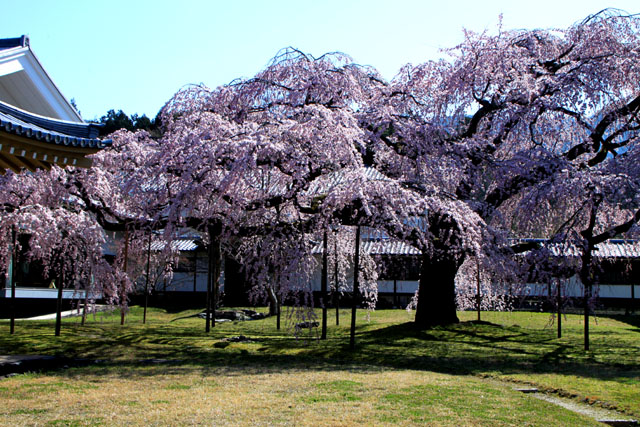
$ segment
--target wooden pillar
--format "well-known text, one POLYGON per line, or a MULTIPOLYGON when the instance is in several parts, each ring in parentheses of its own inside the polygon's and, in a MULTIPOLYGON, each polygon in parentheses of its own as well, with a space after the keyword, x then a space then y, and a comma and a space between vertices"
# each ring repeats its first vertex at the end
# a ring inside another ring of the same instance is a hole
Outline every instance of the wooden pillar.
POLYGON ((16 289, 15 278, 16 258, 17 254, 16 247, 17 240, 15 227, 12 230, 12 240, 11 257, 9 266, 8 277, 10 282, 11 290, 10 317, 10 334, 15 334, 15 311, 16 289))
MULTIPOLYGON (((121 315, 121 320, 120 324, 124 325, 125 321, 125 317, 126 313, 124 304, 126 300, 126 288, 123 282, 121 285, 120 295, 121 315)), ((128 230, 125 223, 125 232, 124 236, 125 240, 124 255, 123 266, 123 270, 126 276, 127 272, 128 262, 128 251, 129 241, 128 230)))
POLYGON ((356 313, 359 294, 359 268, 360 246, 360 226, 357 226, 356 231, 355 251, 354 264, 354 276, 352 298, 351 328, 350 331, 350 348, 355 350, 355 337, 356 317, 356 313))
POLYGON ((150 229, 148 241, 147 260, 146 270, 145 287, 144 294, 145 292, 144 301, 143 320, 143 324, 146 324, 146 318, 148 303, 149 286, 150 272, 150 258, 151 248, 152 236, 152 232, 150 229))
POLYGON ((206 320, 205 331, 210 333, 211 323, 211 305, 212 283, 212 277, 213 273, 212 269, 213 245, 211 227, 209 226, 209 236, 208 259, 207 279, 206 302, 206 320))
POLYGON ((481 320, 481 287, 480 270, 480 266, 478 258, 476 256, 476 260, 477 282, 476 299, 477 317, 477 321, 480 322, 481 320))
POLYGON ((194 267, 193 280, 193 293, 195 294, 197 291, 197 246, 195 250, 194 249, 193 263, 194 267))
POLYGON ((556 303, 557 307, 557 337, 560 338, 562 337, 562 301, 561 286, 562 282, 558 278, 557 283, 557 298, 556 303))
POLYGON ((322 317, 322 322, 321 339, 323 340, 327 338, 327 296, 328 274, 328 239, 327 232, 325 229, 323 239, 322 269, 321 286, 321 295, 322 317))
POLYGON ((60 336, 61 330, 61 320, 62 302, 64 282, 65 278, 64 271, 64 264, 65 263, 61 262, 61 269, 59 277, 59 280, 57 292, 57 302, 56 317, 55 332, 55 336, 60 336))
POLYGON ((207 288, 206 326, 206 332, 209 332, 211 327, 215 325, 215 313, 217 302, 218 287, 220 272, 221 246, 220 245, 220 232, 219 228, 209 224, 208 228, 209 242, 207 288))
POLYGON ((339 283, 338 285, 339 277, 339 272, 337 246, 337 230, 334 234, 334 283, 335 287, 334 292, 334 302, 336 313, 336 326, 339 326, 339 301, 340 297, 339 292, 339 283))
POLYGON ((393 283, 394 281, 393 294, 393 302, 394 308, 398 308, 398 304, 397 285, 397 279, 394 278, 393 283))

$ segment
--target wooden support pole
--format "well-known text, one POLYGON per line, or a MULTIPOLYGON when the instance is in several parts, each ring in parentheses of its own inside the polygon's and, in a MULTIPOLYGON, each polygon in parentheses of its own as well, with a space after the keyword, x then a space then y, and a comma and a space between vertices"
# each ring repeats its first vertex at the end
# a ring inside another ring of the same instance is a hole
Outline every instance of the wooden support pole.
POLYGON ((393 294, 393 302, 394 308, 398 308, 398 304, 397 285, 397 279, 394 278, 393 283, 394 281, 393 294))
POLYGON ((16 249, 17 237, 15 227, 12 230, 12 240, 11 257, 8 275, 10 281, 11 287, 10 319, 10 334, 15 334, 15 316, 16 308, 15 310, 16 290, 15 278, 16 260, 17 253, 16 249))
POLYGON ((479 260, 476 256, 476 261, 477 283, 476 301, 477 315, 477 321, 480 322, 481 320, 481 288, 480 267, 479 260))
POLYGON ((360 226, 357 226, 356 231, 355 249, 354 266, 354 279, 353 283, 352 304, 351 322, 350 335, 350 347, 352 350, 355 349, 355 337, 356 317, 356 313, 359 296, 359 268, 360 246, 360 226))
POLYGON ((208 256, 207 286, 206 297, 206 320, 205 331, 210 333, 211 323, 211 310, 212 288, 212 279, 213 273, 212 269, 213 247, 213 237, 212 228, 210 225, 208 228, 209 239, 208 256))
POLYGON ((327 296, 328 274, 328 241, 327 230, 324 231, 323 242, 322 269, 321 286, 321 301, 320 301, 322 308, 322 326, 321 335, 320 339, 325 340, 327 337, 327 296))
POLYGON ((562 337, 562 294, 561 290, 562 286, 562 282, 559 278, 557 281, 557 299, 556 303, 557 307, 557 337, 560 338, 562 337))
MULTIPOLYGON (((125 304, 127 296, 125 291, 126 287, 124 283, 121 283, 120 297, 121 313, 121 320, 120 324, 124 326, 126 312, 124 304, 125 304)), ((125 275, 127 274, 128 260, 128 251, 129 241, 128 230, 125 225, 124 236, 125 240, 123 268, 125 275)))
POLYGON ((336 313, 336 326, 339 326, 339 302, 340 298, 339 291, 339 286, 338 282, 339 278, 338 253, 337 252, 337 230, 334 234, 334 302, 336 313))
POLYGON ((148 305, 149 284, 150 274, 150 255, 151 251, 152 233, 151 229, 149 233, 148 243, 146 273, 145 282, 144 299, 143 320, 143 324, 146 324, 146 317, 148 305))
POLYGON ((194 250, 193 264, 194 268, 193 279, 193 293, 195 294, 197 291, 197 246, 194 250))
POLYGON ((64 264, 65 263, 61 262, 61 268, 57 292, 57 302, 56 315, 55 332, 55 336, 60 336, 61 332, 61 322, 62 302, 64 282, 65 278, 64 271, 64 264))
POLYGON ((590 348, 589 337, 589 313, 590 315, 589 305, 592 291, 591 284, 584 284, 585 289, 584 294, 584 350, 588 352, 590 348))

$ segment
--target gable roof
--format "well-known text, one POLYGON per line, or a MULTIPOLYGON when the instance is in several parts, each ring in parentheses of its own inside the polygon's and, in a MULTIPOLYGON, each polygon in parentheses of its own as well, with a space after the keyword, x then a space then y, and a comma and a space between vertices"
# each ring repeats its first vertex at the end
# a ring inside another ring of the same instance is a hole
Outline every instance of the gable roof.
POLYGON ((68 100, 64 97, 31 49, 28 37, 22 36, 17 38, 0 39, 0 100, 11 105, 32 113, 57 119, 78 122, 84 121, 68 100))
POLYGON ((28 37, 22 36, 17 38, 0 39, 0 174, 9 169, 17 172, 25 168, 29 170, 42 169, 49 169, 51 165, 91 167, 91 160, 85 157, 111 144, 111 140, 100 140, 98 136, 101 125, 86 123, 75 109, 60 92, 31 50, 28 37))

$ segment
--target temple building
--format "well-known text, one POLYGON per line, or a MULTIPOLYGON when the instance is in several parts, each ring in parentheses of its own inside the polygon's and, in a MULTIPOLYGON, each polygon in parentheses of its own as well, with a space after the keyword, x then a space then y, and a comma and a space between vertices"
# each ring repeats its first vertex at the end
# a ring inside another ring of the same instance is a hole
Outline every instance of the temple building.
POLYGON ((49 169, 51 165, 87 167, 91 167, 91 160, 85 157, 109 145, 111 141, 98 139, 99 125, 85 122, 69 101, 64 97, 45 70, 31 49, 28 37, 23 36, 16 38, 0 39, 0 174, 10 169, 18 173, 22 170, 49 169))
MULTIPOLYGON (((75 108, 62 94, 31 49, 28 37, 0 39, 0 175, 9 170, 19 173, 40 169, 49 170, 53 164, 63 167, 70 166, 89 168, 93 161, 86 157, 111 144, 111 140, 100 140, 99 136, 100 124, 86 123, 75 108)), ((44 306, 51 312, 57 296, 57 289, 48 289, 38 263, 30 262, 24 257, 28 247, 28 237, 20 235, 22 250, 14 262, 10 261, 8 280, 4 280, 4 288, 0 285, 0 307, 4 312, 8 306, 20 312, 21 317, 37 312, 44 306), (16 301, 11 298, 12 284, 14 288, 16 301)), ((80 297, 84 297, 84 293, 65 288, 61 297, 67 301, 80 297)))

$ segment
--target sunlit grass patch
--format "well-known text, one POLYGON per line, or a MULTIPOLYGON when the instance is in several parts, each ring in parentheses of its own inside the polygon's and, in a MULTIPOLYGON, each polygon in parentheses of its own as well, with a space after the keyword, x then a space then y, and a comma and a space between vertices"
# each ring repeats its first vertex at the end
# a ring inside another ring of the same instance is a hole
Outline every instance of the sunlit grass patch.
POLYGON ((170 384, 165 387, 168 390, 188 390, 192 388, 190 385, 180 384, 170 384))
POLYGON ((355 351, 349 350, 347 310, 342 310, 340 326, 335 326, 334 312, 330 312, 328 340, 296 338, 289 329, 276 330, 275 318, 218 324, 208 333, 204 332, 204 320, 189 316, 199 310, 171 313, 158 309, 149 310, 146 326, 141 323, 141 308, 132 307, 125 326, 120 326, 119 312, 98 314, 82 327, 77 319, 65 320, 62 337, 54 337, 52 322, 19 322, 16 335, 10 336, 5 323, 0 325, 0 347, 16 353, 37 353, 98 360, 92 365, 44 373, 24 375, 0 380, 0 397, 11 409, 28 411, 20 414, 0 413, 0 425, 61 423, 96 419, 95 423, 144 425, 149 424, 242 424, 257 423, 288 424, 300 420, 313 425, 373 423, 414 424, 544 424, 558 424, 560 419, 578 425, 592 422, 518 393, 507 386, 492 384, 493 379, 515 381, 582 400, 593 399, 596 405, 611 405, 639 418, 640 384, 640 337, 637 317, 600 318, 592 327, 592 351, 582 351, 582 318, 572 314, 563 319, 563 338, 558 339, 549 313, 482 313, 483 322, 478 323, 474 312, 458 313, 463 323, 426 330, 414 329, 411 315, 402 310, 382 310, 371 313, 369 322, 365 313, 359 311, 355 351), (228 340, 241 335, 253 340, 246 342, 228 340), (539 411, 545 412, 545 418, 536 418, 539 411), (47 408, 47 412, 27 412, 47 408))
POLYGON ((34 415, 46 413, 49 409, 38 408, 28 409, 23 408, 15 410, 9 413, 9 415, 34 415))
POLYGON ((363 399, 362 394, 366 393, 366 388, 363 383, 349 380, 336 380, 336 381, 317 383, 314 387, 318 390, 314 393, 303 396, 303 400, 308 403, 321 402, 359 401, 363 399))

